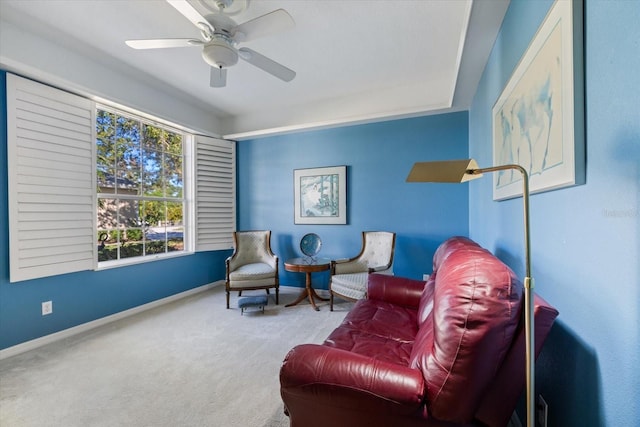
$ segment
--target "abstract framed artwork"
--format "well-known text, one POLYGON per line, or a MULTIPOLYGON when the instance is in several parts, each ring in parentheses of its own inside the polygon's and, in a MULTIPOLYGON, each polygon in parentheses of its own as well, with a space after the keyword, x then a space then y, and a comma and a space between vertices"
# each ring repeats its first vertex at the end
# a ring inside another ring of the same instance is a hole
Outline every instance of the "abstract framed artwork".
MULTIPOLYGON (((585 183, 584 96, 583 26, 582 2, 556 0, 515 69, 492 110, 493 138, 493 165, 518 164, 527 170, 530 180, 530 193, 537 193, 585 183)), ((500 200, 521 196, 522 192, 521 174, 510 171, 502 171, 494 175, 493 199, 500 200)))
POLYGON ((346 166, 336 166, 328 167, 294 170, 294 224, 347 224, 346 207, 346 166))

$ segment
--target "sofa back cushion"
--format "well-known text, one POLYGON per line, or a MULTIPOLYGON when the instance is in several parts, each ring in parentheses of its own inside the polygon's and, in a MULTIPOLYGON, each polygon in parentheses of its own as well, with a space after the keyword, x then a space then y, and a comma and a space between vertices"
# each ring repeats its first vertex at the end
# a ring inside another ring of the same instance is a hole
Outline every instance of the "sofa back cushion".
POLYGON ((424 323, 433 310, 433 300, 435 284, 435 279, 431 276, 426 283, 421 295, 418 308, 417 318, 418 328, 421 328, 424 323))
POLYGON ((456 236, 448 239, 439 246, 436 251, 433 258, 433 273, 435 274, 442 264, 447 257, 454 252, 458 250, 463 248, 474 247, 480 247, 477 243, 470 239, 466 237, 460 236, 456 236))
POLYGON ((460 248, 469 247, 479 247, 479 245, 473 241, 465 237, 457 236, 448 239, 439 246, 434 255, 433 260, 433 270, 427 282, 420 300, 419 310, 417 319, 419 328, 423 324, 432 310, 433 306, 433 298, 435 282, 438 270, 443 261, 452 253, 460 248))
POLYGON ((422 370, 427 386, 427 404, 432 415, 438 419, 462 423, 471 421, 487 386, 492 381, 510 346, 520 318, 522 299, 522 285, 510 269, 490 253, 467 239, 447 243, 447 248, 439 253, 435 282, 433 289, 433 307, 425 317, 416 337, 409 364, 422 370))

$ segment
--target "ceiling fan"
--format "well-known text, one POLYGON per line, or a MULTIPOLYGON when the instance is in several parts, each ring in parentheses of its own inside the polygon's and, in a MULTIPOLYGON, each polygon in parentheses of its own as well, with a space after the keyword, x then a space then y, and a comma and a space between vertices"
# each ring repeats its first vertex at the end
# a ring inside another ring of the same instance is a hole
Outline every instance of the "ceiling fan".
MULTIPOLYGON (((293 80, 296 75, 294 71, 246 47, 236 48, 238 43, 247 42, 265 36, 293 28, 295 23, 292 17, 283 9, 276 10, 238 25, 224 10, 232 6, 233 0, 215 0, 215 5, 218 11, 205 17, 200 14, 187 0, 165 0, 200 30, 202 39, 165 39, 127 40, 126 44, 135 49, 151 49, 201 46, 203 59, 211 66, 210 87, 222 87, 226 86, 227 68, 236 64, 240 58, 254 66, 286 82, 293 80)), ((246 5, 249 0, 239 0, 246 5)))

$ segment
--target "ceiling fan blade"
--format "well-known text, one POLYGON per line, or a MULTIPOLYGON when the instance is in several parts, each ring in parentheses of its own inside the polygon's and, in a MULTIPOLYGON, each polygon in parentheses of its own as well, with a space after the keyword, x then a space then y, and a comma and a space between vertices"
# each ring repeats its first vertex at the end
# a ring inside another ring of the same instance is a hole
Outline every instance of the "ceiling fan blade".
POLYGON ((226 83, 227 69, 215 67, 211 67, 210 80, 210 86, 216 88, 221 87, 225 87, 226 83))
POLYGON ((295 71, 292 70, 248 48, 240 48, 238 50, 240 58, 270 74, 286 82, 288 82, 294 79, 296 75, 295 71))
POLYGON ((187 0, 166 0, 166 1, 202 31, 210 35, 213 34, 213 30, 207 19, 202 16, 187 0))
POLYGON ((196 39, 148 39, 146 40, 130 40, 124 41, 128 46, 135 49, 147 49, 170 48, 200 46, 205 43, 201 41, 196 39))
POLYGON ((295 27, 295 22, 289 13, 283 9, 279 9, 251 20, 237 26, 234 30, 234 39, 238 42, 250 41, 261 37, 288 30, 295 27))

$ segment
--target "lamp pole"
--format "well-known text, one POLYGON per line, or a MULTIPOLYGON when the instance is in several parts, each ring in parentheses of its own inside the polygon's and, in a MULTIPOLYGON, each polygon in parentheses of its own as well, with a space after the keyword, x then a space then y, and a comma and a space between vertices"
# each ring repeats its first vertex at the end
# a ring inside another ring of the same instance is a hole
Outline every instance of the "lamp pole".
POLYGON ((524 237, 525 243, 525 267, 526 275, 524 279, 525 305, 525 324, 526 392, 526 407, 527 405, 526 424, 529 427, 534 427, 535 419, 535 368, 534 364, 535 356, 533 305, 533 295, 534 281, 531 274, 530 243, 529 192, 529 184, 527 171, 519 165, 513 164, 483 168, 466 169, 466 174, 477 175, 486 172, 492 172, 506 170, 517 170, 522 174, 523 182, 524 237))
POLYGON ((519 165, 515 164, 502 165, 484 168, 479 168, 475 160, 471 159, 419 162, 415 163, 406 180, 408 182, 424 182, 457 183, 465 182, 480 177, 483 173, 510 170, 516 170, 521 173, 523 181, 523 201, 525 256, 525 268, 526 274, 524 281, 525 306, 524 311, 525 335, 526 397, 527 406, 526 423, 527 427, 534 427, 535 419, 535 356, 533 298, 534 281, 531 275, 529 204, 529 179, 527 171, 519 165))

